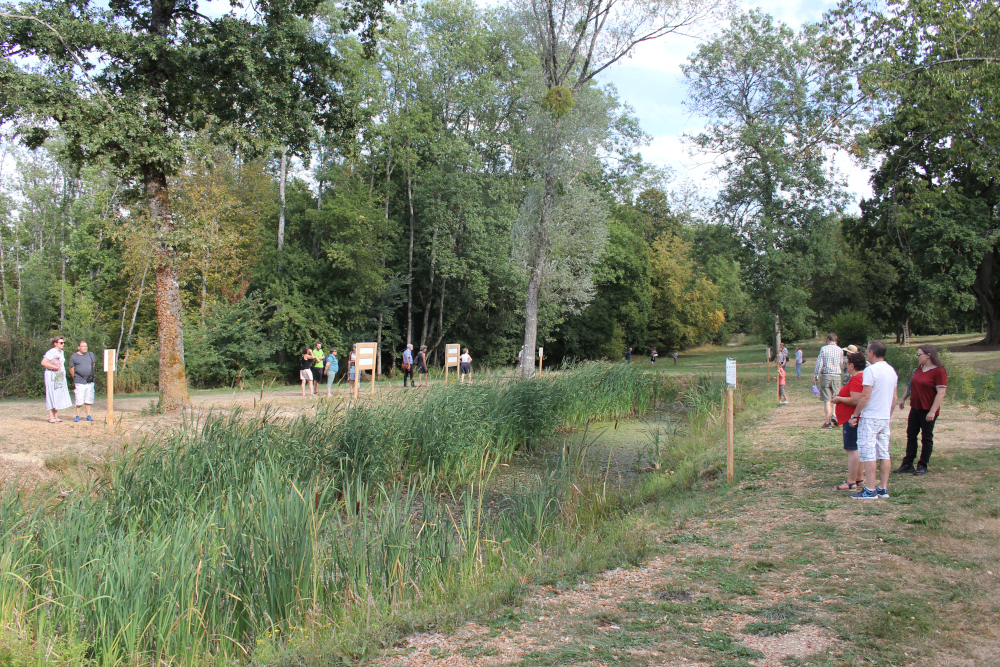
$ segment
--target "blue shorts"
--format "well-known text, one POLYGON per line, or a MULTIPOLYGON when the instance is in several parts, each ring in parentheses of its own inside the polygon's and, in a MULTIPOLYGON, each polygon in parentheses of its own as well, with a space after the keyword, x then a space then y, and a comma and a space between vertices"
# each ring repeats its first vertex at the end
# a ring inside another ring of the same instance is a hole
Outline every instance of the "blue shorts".
POLYGON ((844 449, 850 451, 854 451, 858 450, 858 426, 851 426, 849 422, 844 424, 843 425, 843 437, 844 449))

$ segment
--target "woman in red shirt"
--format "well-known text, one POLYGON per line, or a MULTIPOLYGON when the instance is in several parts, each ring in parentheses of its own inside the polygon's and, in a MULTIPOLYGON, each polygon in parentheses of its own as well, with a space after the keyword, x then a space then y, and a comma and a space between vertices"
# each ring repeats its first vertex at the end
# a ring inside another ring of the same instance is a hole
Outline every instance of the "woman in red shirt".
POLYGON ((856 351, 846 355, 847 369, 851 377, 832 400, 834 407, 837 423, 843 424, 843 436, 844 448, 847 452, 848 458, 848 474, 847 481, 835 487, 834 490, 855 490, 864 480, 864 473, 861 469, 857 443, 857 426, 850 426, 851 416, 863 390, 862 383, 862 372, 867 364, 864 354, 856 351))
POLYGON ((908 396, 911 400, 911 409, 908 417, 906 453, 900 466, 894 473, 910 473, 921 476, 927 472, 927 465, 933 449, 933 428, 947 390, 947 374, 935 346, 931 345, 923 345, 917 348, 917 358, 920 365, 914 372, 899 406, 901 411, 908 396), (921 437, 920 457, 914 469, 913 463, 917 453, 917 437, 919 433, 921 437))

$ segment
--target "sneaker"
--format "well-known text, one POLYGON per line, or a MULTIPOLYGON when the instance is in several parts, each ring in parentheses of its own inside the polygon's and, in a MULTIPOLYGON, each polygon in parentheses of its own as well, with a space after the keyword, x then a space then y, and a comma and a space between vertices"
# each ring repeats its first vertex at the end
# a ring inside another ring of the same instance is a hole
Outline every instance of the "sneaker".
POLYGON ((865 487, 861 491, 851 494, 851 499, 876 499, 879 497, 876 491, 869 489, 865 487))
POLYGON ((827 429, 828 429, 832 428, 831 423, 827 422, 822 425, 822 428, 827 429))
POLYGON ((917 476, 923 475, 927 473, 927 466, 922 464, 918 464, 915 470, 913 470, 913 474, 917 476))
POLYGON ((833 427, 834 427, 838 426, 838 422, 836 417, 835 416, 831 416, 831 423, 833 427))
POLYGON ((93 417, 88 415, 86 418, 86 421, 91 422, 95 421, 91 418, 93 417))
POLYGON ((81 417, 80 416, 76 416, 73 420, 75 422, 79 422, 81 421, 81 417))
POLYGON ((911 473, 915 472, 914 466, 911 464, 904 463, 897 469, 892 471, 893 474, 911 473))
POLYGON ((876 487, 876 494, 880 499, 889 498, 889 493, 887 488, 876 487))

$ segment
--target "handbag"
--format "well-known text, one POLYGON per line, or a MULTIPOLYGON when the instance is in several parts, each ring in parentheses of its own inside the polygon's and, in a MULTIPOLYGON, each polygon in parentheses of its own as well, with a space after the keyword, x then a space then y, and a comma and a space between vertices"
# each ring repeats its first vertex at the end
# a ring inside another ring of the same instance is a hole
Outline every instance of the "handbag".
POLYGON ((403 370, 410 370, 411 368, 411 364, 407 363, 402 363, 402 365, 401 365, 403 370))

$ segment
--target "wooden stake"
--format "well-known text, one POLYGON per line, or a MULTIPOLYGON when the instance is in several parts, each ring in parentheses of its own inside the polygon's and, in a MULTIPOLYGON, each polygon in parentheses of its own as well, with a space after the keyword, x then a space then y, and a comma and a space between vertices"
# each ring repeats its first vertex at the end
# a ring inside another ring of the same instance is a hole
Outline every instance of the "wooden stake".
POLYGON ((106 426, 112 426, 114 418, 114 410, 113 406, 114 394, 114 370, 108 370, 106 374, 107 376, 107 385, 108 405, 106 421, 106 426))
POLYGON ((733 483, 734 477, 734 389, 728 389, 726 393, 726 413, 727 435, 727 480, 729 484, 733 483))

